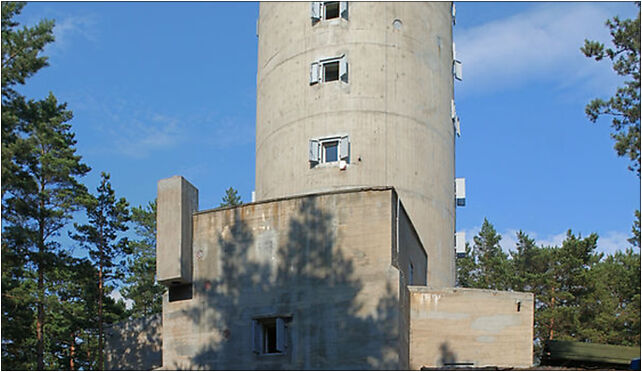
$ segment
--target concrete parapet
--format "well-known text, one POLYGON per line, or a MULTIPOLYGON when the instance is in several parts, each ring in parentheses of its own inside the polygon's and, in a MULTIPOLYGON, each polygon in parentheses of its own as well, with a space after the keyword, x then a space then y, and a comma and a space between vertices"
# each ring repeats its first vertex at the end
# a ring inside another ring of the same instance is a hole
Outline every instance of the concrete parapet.
POLYGON ((446 288, 437 290, 427 287, 409 286, 410 308, 410 369, 420 369, 426 367, 468 366, 478 368, 489 366, 525 368, 532 366, 533 318, 533 295, 529 293, 462 288, 446 288))
POLYGON ((159 283, 166 285, 186 284, 192 281, 192 224, 193 213, 198 211, 198 190, 181 176, 176 176, 158 181, 157 218, 157 279, 159 283))

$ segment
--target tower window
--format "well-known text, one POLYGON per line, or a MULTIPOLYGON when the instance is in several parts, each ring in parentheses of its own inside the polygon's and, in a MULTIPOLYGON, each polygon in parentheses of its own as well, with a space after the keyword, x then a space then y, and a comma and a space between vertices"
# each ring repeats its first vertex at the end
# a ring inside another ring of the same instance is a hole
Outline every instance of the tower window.
POLYGON ((323 142, 322 145, 322 158, 323 158, 322 162, 334 162, 338 160, 338 154, 339 142, 337 141, 329 141, 327 142, 323 142))
POLYGON ((350 145, 348 136, 344 136, 330 137, 319 139, 311 139, 309 145, 309 161, 314 164, 321 163, 338 163, 342 160, 346 164, 349 160, 350 145))
POLYGON ((324 82, 333 81, 339 80, 339 61, 333 61, 335 62, 330 62, 323 64, 323 80, 324 82))
POLYGON ((310 71, 310 85, 312 85, 321 82, 341 81, 347 83, 348 81, 348 62, 346 56, 330 58, 325 58, 311 64, 310 71))
POLYGON ((273 317, 269 318, 252 319, 252 336, 253 352, 260 355, 281 354, 286 352, 286 319, 283 317, 273 317))
POLYGON ((348 21, 348 1, 336 1, 324 2, 316 1, 311 3, 311 15, 312 25, 314 25, 318 22, 322 20, 328 20, 342 18, 348 21))
POLYGON ((324 19, 329 19, 338 18, 340 13, 339 8, 339 3, 340 2, 337 1, 333 2, 325 2, 323 3, 324 15, 324 19))

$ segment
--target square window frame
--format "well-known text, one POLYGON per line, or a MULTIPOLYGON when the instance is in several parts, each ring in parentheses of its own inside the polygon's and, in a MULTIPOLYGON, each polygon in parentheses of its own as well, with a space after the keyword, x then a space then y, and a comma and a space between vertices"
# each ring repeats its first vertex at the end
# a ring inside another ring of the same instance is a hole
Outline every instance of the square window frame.
POLYGON ((323 62, 324 61, 321 62, 322 74, 321 82, 323 83, 327 83, 340 80, 340 65, 341 61, 339 57, 338 59, 334 59, 323 62), (336 64, 336 77, 331 80, 327 80, 327 70, 330 65, 334 65, 332 66, 334 69, 336 64))
POLYGON ((253 341, 257 343, 252 346, 254 354, 260 357, 280 356, 285 355, 289 352, 288 341, 287 343, 288 325, 292 319, 292 315, 277 315, 273 316, 261 316, 252 318, 252 325, 253 341), (274 352, 270 352, 269 340, 267 336, 269 329, 273 329, 274 335, 273 344, 274 352), (278 351, 278 340, 280 337, 283 341, 283 346, 284 350, 278 351), (279 322, 283 323, 282 324, 281 334, 279 338, 279 322), (257 335, 256 327, 261 327, 257 335), (255 340, 253 339, 258 336, 260 340, 255 340), (258 346, 259 350, 255 347, 258 346))
POLYGON ((320 163, 325 164, 332 164, 336 163, 340 161, 340 148, 339 150, 340 144, 340 138, 334 138, 326 140, 320 140, 320 148, 321 152, 320 157, 320 163), (335 144, 335 154, 336 160, 328 161, 327 158, 327 147, 332 144, 335 144))
POLYGON ((330 20, 337 19, 341 18, 341 8, 340 1, 325 1, 323 2, 322 3, 322 19, 325 20, 330 20), (336 6, 336 16, 328 17, 328 5, 336 6))
MULTIPOLYGON (((319 161, 318 165, 324 166, 336 166, 340 163, 341 159, 341 139, 345 137, 350 137, 347 135, 335 135, 333 136, 323 137, 318 139, 319 143, 319 151, 320 149, 319 157, 319 161), (325 160, 325 151, 324 144, 332 143, 336 141, 337 160, 333 161, 329 161, 329 162, 325 160)), ((349 155, 346 161, 349 163, 349 155)))

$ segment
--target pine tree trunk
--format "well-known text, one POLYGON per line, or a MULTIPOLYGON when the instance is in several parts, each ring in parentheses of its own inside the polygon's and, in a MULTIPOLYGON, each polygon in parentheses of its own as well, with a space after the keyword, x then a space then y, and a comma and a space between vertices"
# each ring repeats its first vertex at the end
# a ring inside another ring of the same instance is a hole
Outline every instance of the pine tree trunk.
POLYGON ((553 340, 554 334, 554 328, 555 320, 553 312, 555 305, 555 301, 554 292, 555 288, 552 288, 551 307, 551 319, 549 329, 549 340, 553 340))
MULTIPOLYGON (((44 299, 45 295, 44 290, 44 264, 43 260, 44 254, 44 223, 43 219, 40 219, 39 224, 38 257, 37 261, 38 281, 37 285, 38 289, 37 312, 37 330, 36 328, 37 336, 37 370, 44 370, 44 324, 45 320, 44 307, 44 299)), ((41 214, 44 209, 44 200, 40 199, 40 208, 41 214)))
POLYGON ((75 370, 75 365, 74 361, 75 353, 75 336, 74 332, 71 332, 70 352, 70 370, 75 370))
POLYGON ((41 263, 38 263, 38 292, 37 315, 37 370, 44 370, 44 275, 43 275, 41 263))
POLYGON ((100 248, 100 252, 101 260, 100 258, 99 281, 99 306, 98 308, 99 326, 98 355, 98 364, 99 370, 104 370, 103 359, 103 274, 102 251, 102 244, 100 248))

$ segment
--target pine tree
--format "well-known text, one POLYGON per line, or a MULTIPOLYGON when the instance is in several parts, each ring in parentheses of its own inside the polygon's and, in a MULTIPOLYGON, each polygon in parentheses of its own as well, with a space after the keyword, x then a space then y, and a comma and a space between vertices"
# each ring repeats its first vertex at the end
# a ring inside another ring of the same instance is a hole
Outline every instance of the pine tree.
POLYGON ((2 2, 2 67, 1 72, 2 78, 2 135, 2 196, 6 191, 14 178, 19 176, 19 167, 14 164, 12 154, 16 151, 15 146, 20 139, 20 134, 24 129, 20 127, 21 122, 17 116, 16 109, 24 103, 24 99, 15 89, 16 85, 25 84, 26 79, 33 75, 43 67, 47 65, 47 57, 40 55, 46 45, 54 40, 53 33, 54 22, 49 20, 43 20, 33 27, 24 27, 20 30, 19 23, 13 19, 20 14, 26 3, 12 2, 2 2))
POLYGON ((472 288, 476 288, 476 279, 478 275, 477 258, 474 251, 470 245, 471 244, 466 243, 466 252, 465 256, 456 258, 456 285, 459 287, 472 288))
POLYGON ((500 245, 501 235, 497 233, 492 224, 485 218, 480 231, 473 239, 473 251, 478 263, 478 270, 474 276, 475 287, 479 288, 505 290, 509 288, 511 277, 510 267, 506 253, 504 253, 500 245))
POLYGON ((121 290, 124 297, 133 301, 131 313, 134 318, 142 317, 162 312, 162 295, 165 291, 165 287, 156 283, 155 279, 156 271, 156 201, 149 203, 146 207, 140 206, 132 209, 132 221, 139 239, 130 241, 129 248, 131 255, 128 261, 128 275, 125 280, 126 286, 121 290))
POLYGON ((232 187, 231 187, 226 190, 224 197, 223 195, 223 197, 219 207, 232 206, 237 206, 242 204, 242 202, 241 198, 238 194, 238 191, 232 187))
POLYGON ((45 335, 45 304, 48 293, 46 289, 46 282, 57 260, 61 245, 54 239, 71 218, 71 213, 78 209, 80 200, 86 193, 85 187, 78 182, 78 177, 85 175, 90 170, 75 152, 76 141, 68 123, 72 116, 64 104, 60 105, 51 93, 45 100, 26 102, 16 113, 25 132, 21 137, 20 151, 13 154, 13 164, 17 168, 16 177, 10 184, 4 196, 4 219, 7 223, 5 230, 11 240, 21 242, 12 246, 24 260, 24 264, 36 273, 36 332, 37 344, 36 351, 37 369, 44 369, 45 335))
POLYGON ((631 346, 640 346, 640 253, 634 253, 633 249, 629 248, 624 252, 618 251, 595 265, 590 271, 591 279, 590 278, 591 292, 581 298, 581 326, 578 330, 578 337, 581 341, 631 346))
MULTIPOLYGON (((612 116, 612 127, 614 131, 612 137, 615 141, 615 150, 619 156, 628 156, 632 164, 628 167, 640 177, 640 41, 640 11, 634 20, 628 19, 620 20, 617 16, 605 23, 609 28, 614 48, 605 48, 604 44, 599 42, 586 40, 581 50, 587 57, 600 61, 606 56, 613 62, 613 69, 617 74, 626 78, 623 87, 619 87, 615 95, 606 101, 598 98, 591 101, 586 107, 585 111, 590 120, 594 122, 602 115, 612 116)), ((639 1, 636 6, 640 7, 639 1)))
POLYGON ((631 232, 632 232, 632 237, 627 240, 633 247, 637 247, 639 249, 641 246, 641 238, 640 233, 641 219, 641 215, 640 210, 636 210, 635 213, 635 220, 634 220, 631 232))
POLYGON ((83 225, 74 224, 77 233, 71 234, 74 239, 78 241, 88 250, 93 263, 98 267, 98 369, 104 369, 104 362, 103 333, 105 320, 103 309, 103 304, 105 297, 105 284, 123 275, 118 266, 123 263, 120 259, 126 253, 128 242, 127 238, 121 237, 122 233, 128 230, 127 223, 130 218, 127 201, 123 198, 117 200, 114 192, 109 181, 109 174, 101 172, 101 182, 97 189, 97 195, 88 197, 85 203, 88 223, 83 225))

